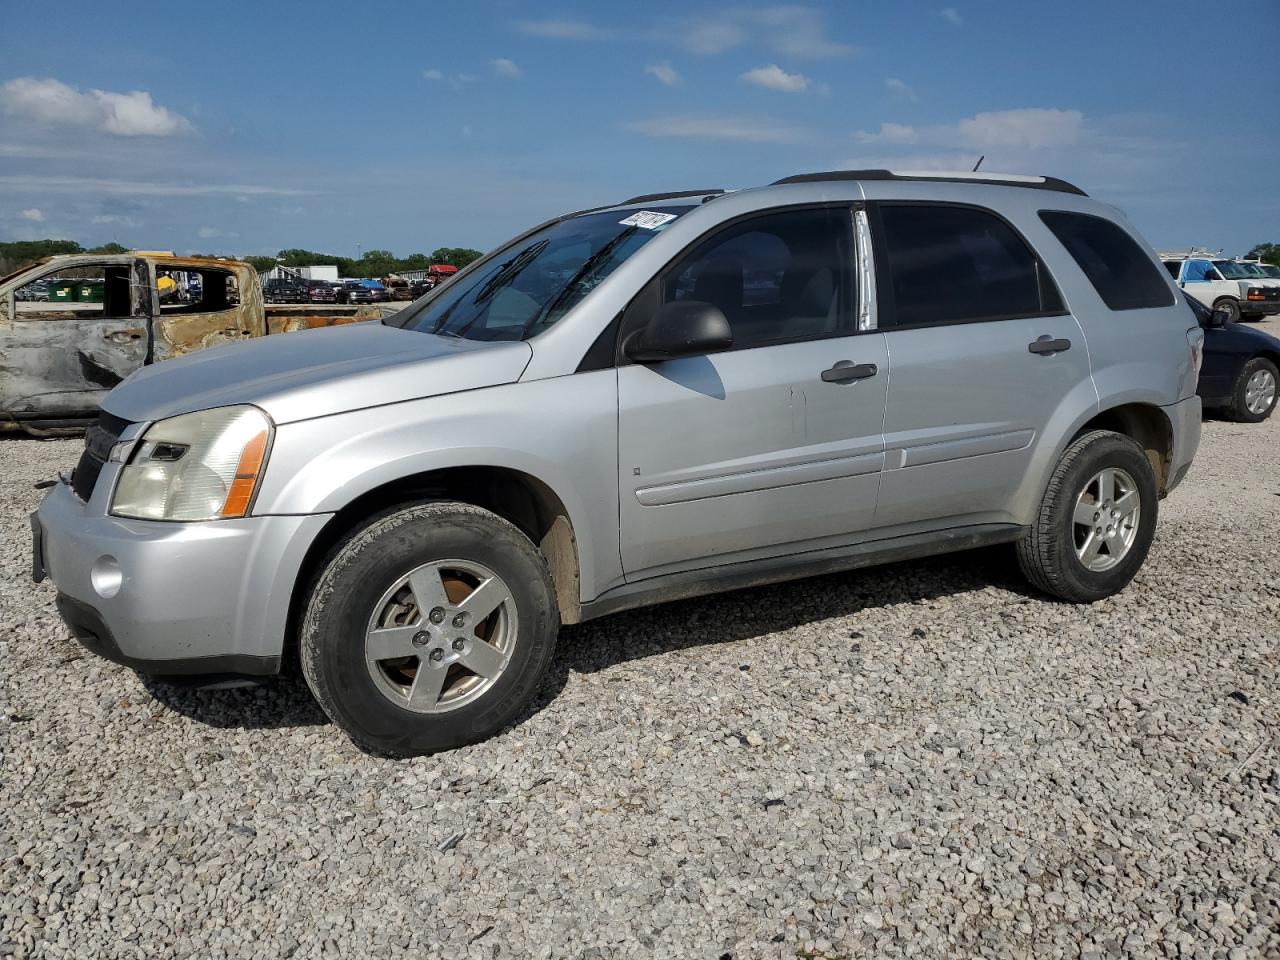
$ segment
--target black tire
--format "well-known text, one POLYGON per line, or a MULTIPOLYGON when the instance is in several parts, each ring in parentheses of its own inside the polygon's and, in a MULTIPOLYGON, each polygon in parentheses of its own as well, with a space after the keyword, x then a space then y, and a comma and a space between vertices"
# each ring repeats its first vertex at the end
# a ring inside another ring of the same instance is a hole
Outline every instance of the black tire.
POLYGON ((1241 319, 1241 310, 1239 301, 1230 297, 1224 297, 1215 301, 1212 308, 1215 312, 1221 310, 1225 311, 1227 314, 1226 318, 1227 322, 1239 322, 1241 319))
POLYGON ((1158 496, 1155 475, 1143 449, 1131 439, 1115 432, 1098 430, 1083 434, 1066 449, 1052 474, 1037 517, 1017 545, 1017 556, 1022 573, 1034 587, 1050 595, 1072 603, 1089 603, 1111 596, 1128 585, 1145 559, 1154 535, 1158 509, 1158 496), (1136 481, 1140 510, 1133 541, 1118 563, 1104 571, 1091 570, 1077 557, 1073 513, 1078 499, 1092 479, 1105 468, 1119 468, 1136 481))
POLYGON ((1257 423, 1268 419, 1276 408, 1279 392, 1275 390, 1275 385, 1280 383, 1280 371, 1275 363, 1264 357, 1255 357, 1248 361, 1241 369, 1232 387, 1232 402, 1227 411, 1231 418, 1240 422, 1257 423), (1249 410, 1246 399, 1248 385, 1251 378, 1262 370, 1270 374, 1273 387, 1273 393, 1270 405, 1257 414, 1249 410))
POLYGON ((506 727, 532 698, 552 658, 560 621, 553 587, 545 562, 534 544, 516 527, 485 509, 457 502, 441 501, 407 505, 376 517, 352 534, 331 553, 313 586, 300 629, 300 659, 305 679, 322 709, 358 745, 371 753, 399 757, 422 755, 484 740, 506 727), (396 703, 378 687, 365 662, 365 639, 371 615, 386 590, 418 566, 446 559, 463 560, 481 564, 503 579, 514 601, 518 629, 508 664, 481 695, 445 713, 423 714, 396 703))

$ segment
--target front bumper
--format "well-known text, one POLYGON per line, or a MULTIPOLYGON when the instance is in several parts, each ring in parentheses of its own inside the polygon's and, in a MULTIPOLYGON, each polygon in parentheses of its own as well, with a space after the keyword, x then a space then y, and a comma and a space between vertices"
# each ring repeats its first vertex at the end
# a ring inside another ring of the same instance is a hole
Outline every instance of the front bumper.
POLYGON ((1241 314, 1246 316, 1257 315, 1271 316, 1280 314, 1280 294, 1263 300, 1253 300, 1243 299, 1239 301, 1241 314))
POLYGON ((1178 486, 1185 477, 1198 450, 1201 436, 1202 402, 1200 396, 1192 396, 1177 403, 1162 407, 1170 422, 1172 431, 1172 448, 1165 493, 1170 492, 1178 486))
POLYGON ((66 483, 56 484, 34 515, 37 574, 42 568, 58 587, 58 610, 81 642, 93 652, 151 675, 234 674, 266 675, 279 671, 294 584, 307 551, 330 515, 269 516, 199 523, 176 523, 130 520, 105 515, 104 501, 115 478, 104 471, 88 504, 81 501, 66 483))

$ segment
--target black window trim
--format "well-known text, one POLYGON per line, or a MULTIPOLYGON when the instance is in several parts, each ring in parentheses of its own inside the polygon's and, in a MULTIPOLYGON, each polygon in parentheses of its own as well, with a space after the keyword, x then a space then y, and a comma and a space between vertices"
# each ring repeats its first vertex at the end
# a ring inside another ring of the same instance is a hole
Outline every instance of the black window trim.
POLYGON ((1032 319, 1069 316, 1070 312, 1061 293, 1061 289, 1035 245, 1029 242, 1021 230, 1005 216, 993 208, 979 204, 950 201, 884 199, 868 202, 867 207, 876 280, 876 330, 887 334, 898 331, 935 328, 980 323, 1000 322, 1018 319, 1032 319), (1055 295, 1062 308, 1032 312, 992 315, 927 323, 901 324, 896 323, 896 307, 880 210, 885 206, 949 207, 973 210, 990 215, 1002 223, 1025 245, 1037 264, 1037 278, 1042 304, 1046 298, 1046 283, 1055 295))
MULTIPOLYGON (((1044 218, 1044 214, 1049 213, 1065 214, 1104 222, 1118 229, 1132 241, 1150 264, 1150 257, 1137 237, 1122 224, 1104 216, 1073 210, 1066 210, 1059 208, 1042 208, 1037 211, 1037 217, 1057 242, 1108 311, 1113 312, 1126 312, 1130 310, 1157 309, 1166 309, 1177 306, 1177 298, 1166 283, 1162 285, 1169 295, 1169 302, 1163 304, 1114 308, 1107 304, 1096 284, 1054 230, 1044 218)), ((1168 274, 1164 267, 1164 261, 1159 259, 1161 279, 1168 274)), ((1185 263, 1192 259, 1200 258, 1187 257, 1183 259, 1183 264, 1179 271, 1180 277, 1185 263)), ((1174 284, 1180 284, 1180 279, 1173 279, 1174 284)))
POLYGON ((626 356, 622 349, 625 338, 638 326, 631 318, 633 310, 638 310, 642 299, 656 297, 664 280, 674 264, 695 248, 716 235, 751 220, 780 213, 801 212, 807 210, 831 210, 847 212, 850 249, 854 259, 848 264, 848 281, 854 294, 850 328, 829 334, 800 337, 763 343, 752 347, 732 348, 724 353, 736 353, 806 342, 835 339, 878 332, 877 330, 857 330, 857 299, 865 293, 858 289, 856 254, 857 237, 854 216, 856 211, 865 208, 865 201, 849 199, 783 204, 755 209, 718 222, 689 242, 666 261, 608 324, 586 352, 575 373, 637 365, 626 356), (600 348, 600 339, 609 336, 611 330, 614 338, 613 362, 605 365, 600 348))

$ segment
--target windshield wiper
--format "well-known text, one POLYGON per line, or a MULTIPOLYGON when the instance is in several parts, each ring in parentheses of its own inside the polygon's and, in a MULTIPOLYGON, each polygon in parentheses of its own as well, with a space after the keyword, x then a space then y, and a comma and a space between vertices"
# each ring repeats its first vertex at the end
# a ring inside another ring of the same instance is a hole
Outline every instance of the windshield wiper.
POLYGON ((497 293, 498 289, 512 279, 546 248, 549 242, 547 238, 526 248, 517 255, 502 265, 499 269, 481 288, 472 299, 472 304, 480 304, 485 302, 497 293))
POLYGON ((576 286, 586 278, 600 264, 604 262, 623 242, 637 231, 639 227, 631 226, 614 237, 588 258, 561 289, 558 294, 524 324, 521 335, 521 339, 525 338, 534 327, 543 322, 569 298, 576 286))

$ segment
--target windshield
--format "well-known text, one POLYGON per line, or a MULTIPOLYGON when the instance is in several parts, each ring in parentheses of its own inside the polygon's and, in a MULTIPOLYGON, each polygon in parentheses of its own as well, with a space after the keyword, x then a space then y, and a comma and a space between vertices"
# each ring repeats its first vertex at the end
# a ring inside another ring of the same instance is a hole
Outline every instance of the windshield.
POLYGON ((452 280, 441 294, 416 309, 410 308, 386 322, 408 329, 473 340, 519 340, 532 337, 553 325, 638 249, 692 206, 637 212, 617 211, 580 215, 557 222, 514 243, 479 268, 459 280, 452 280))
POLYGON ((1258 277, 1265 277, 1266 275, 1259 267, 1258 265, 1250 263, 1238 263, 1237 265, 1244 269, 1249 276, 1258 277))
POLYGON ((1242 265, 1231 261, 1218 260, 1213 262, 1214 267, 1221 273, 1223 277, 1230 280, 1247 279, 1253 275, 1244 269, 1242 265))
POLYGON ((1272 278, 1280 278, 1280 266, 1269 264, 1262 264, 1261 269, 1265 274, 1265 275, 1272 278))

